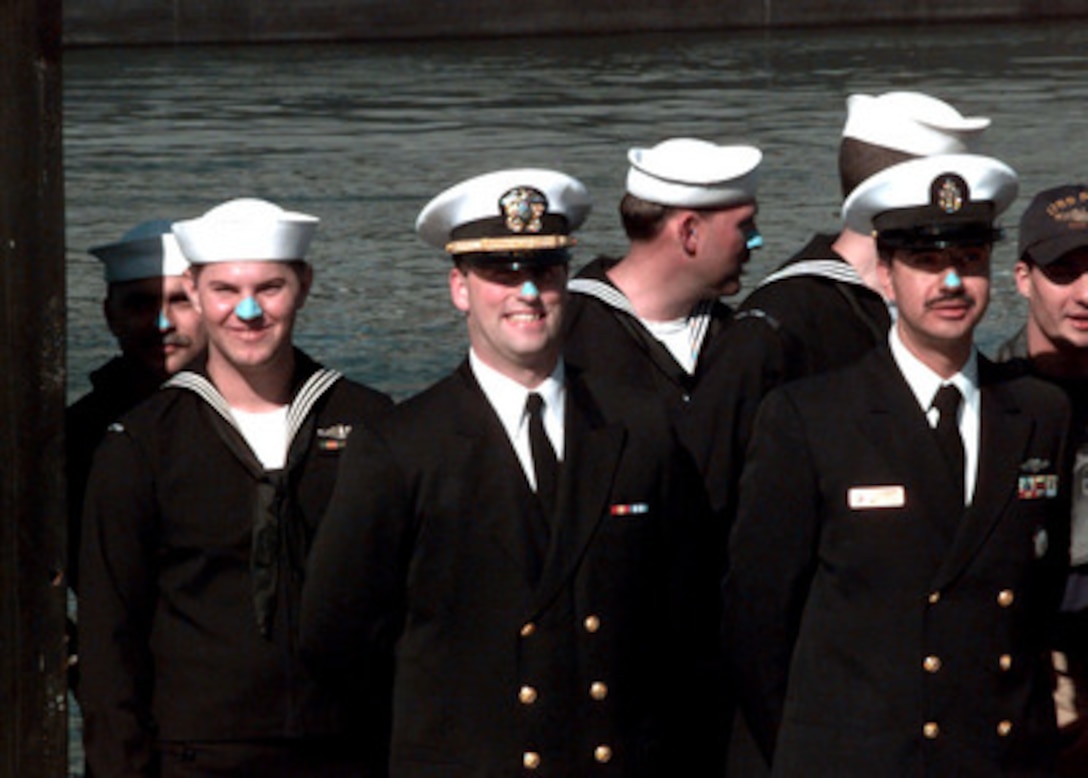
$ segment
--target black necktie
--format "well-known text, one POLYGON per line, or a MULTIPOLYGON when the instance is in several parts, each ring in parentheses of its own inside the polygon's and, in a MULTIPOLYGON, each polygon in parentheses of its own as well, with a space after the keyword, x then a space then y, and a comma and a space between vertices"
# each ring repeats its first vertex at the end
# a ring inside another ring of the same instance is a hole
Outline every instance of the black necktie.
POLYGON ((526 409, 529 415, 529 437, 536 481, 536 491, 546 518, 550 521, 554 512, 558 475, 558 463, 555 451, 544 429, 542 413, 544 403, 540 395, 534 392, 528 395, 526 409))
POLYGON ((941 387, 935 395, 932 406, 939 411, 939 419, 935 430, 939 443, 962 495, 964 484, 965 456, 963 442, 959 430, 957 414, 962 398, 960 391, 951 383, 941 387))

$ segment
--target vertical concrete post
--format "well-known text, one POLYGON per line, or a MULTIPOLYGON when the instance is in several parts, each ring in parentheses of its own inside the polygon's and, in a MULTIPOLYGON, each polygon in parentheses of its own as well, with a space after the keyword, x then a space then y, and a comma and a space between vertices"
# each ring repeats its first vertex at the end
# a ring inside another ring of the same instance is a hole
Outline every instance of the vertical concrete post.
POLYGON ((64 209, 62 172, 61 69, 61 0, 4 0, 0 5, 0 776, 56 778, 67 774, 66 742, 67 720, 64 632, 65 588, 62 578, 65 529, 63 435, 65 368, 64 209))

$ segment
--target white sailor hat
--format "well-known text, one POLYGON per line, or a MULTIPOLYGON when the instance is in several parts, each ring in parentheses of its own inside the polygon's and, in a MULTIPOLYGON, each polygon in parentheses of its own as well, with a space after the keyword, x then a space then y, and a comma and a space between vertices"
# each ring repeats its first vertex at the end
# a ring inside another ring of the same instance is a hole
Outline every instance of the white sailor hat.
POLYGON ((929 156, 903 162, 885 169, 862 182, 843 203, 843 215, 847 227, 862 234, 875 234, 881 242, 894 247, 913 248, 939 248, 992 242, 1001 236, 1001 231, 994 228, 994 221, 1014 200, 1018 190, 1018 177, 1010 167, 996 159, 972 153, 929 156))
POLYGON ((527 261, 539 264, 569 261, 568 249, 576 243, 571 235, 584 221, 591 208, 588 192, 580 181, 561 172, 545 169, 522 168, 495 171, 472 178, 450 187, 433 198, 420 212, 416 221, 416 229, 423 240, 464 261, 502 263, 527 261))
POLYGON ((695 138, 673 138, 661 142, 651 148, 631 148, 628 153, 629 168, 626 181, 626 192, 645 201, 667 206, 697 209, 725 208, 755 200, 762 152, 755 147, 744 145, 721 146, 695 138))
POLYGON ((181 276, 189 266, 171 230, 171 222, 167 220, 150 220, 137 225, 124 234, 118 242, 91 248, 89 252, 103 262, 105 279, 108 284, 168 276, 181 276))
POLYGON ((918 156, 973 152, 983 132, 991 123, 990 118, 978 116, 965 117, 953 107, 941 100, 919 92, 895 91, 879 95, 855 94, 847 98, 847 118, 842 133, 844 137, 918 156))
POLYGON ((303 260, 320 219, 314 216, 287 211, 270 202, 255 198, 240 198, 227 201, 213 208, 198 218, 173 223, 173 231, 185 256, 194 264, 245 261, 286 261, 303 260))

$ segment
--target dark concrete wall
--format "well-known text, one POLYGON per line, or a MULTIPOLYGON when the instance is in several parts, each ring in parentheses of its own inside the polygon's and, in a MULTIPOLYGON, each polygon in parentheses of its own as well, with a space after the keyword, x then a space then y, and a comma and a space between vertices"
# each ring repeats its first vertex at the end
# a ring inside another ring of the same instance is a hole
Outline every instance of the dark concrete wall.
POLYGON ((64 41, 69 45, 326 40, 380 40, 418 38, 714 29, 984 20, 1026 21, 1031 19, 1088 16, 1088 0, 850 0, 606 0, 545 0, 532 6, 504 0, 208 0, 64 0, 64 41))

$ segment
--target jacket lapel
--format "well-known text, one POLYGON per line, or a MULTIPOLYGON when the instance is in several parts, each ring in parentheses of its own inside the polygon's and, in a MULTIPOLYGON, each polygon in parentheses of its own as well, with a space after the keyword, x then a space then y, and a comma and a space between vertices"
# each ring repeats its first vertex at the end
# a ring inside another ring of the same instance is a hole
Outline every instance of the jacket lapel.
POLYGON ((905 488, 908 511, 931 524, 943 546, 947 547, 952 541, 963 510, 961 499, 947 470, 936 438, 916 398, 887 348, 883 347, 866 358, 865 363, 872 375, 871 385, 876 388, 869 400, 869 417, 858 420, 867 427, 863 432, 873 443, 876 451, 888 452, 885 461, 891 463, 890 469, 905 488), (901 463, 911 463, 905 471, 901 463))
POLYGON ((518 458, 502 425, 474 376, 466 359, 454 374, 459 390, 456 401, 457 433, 461 442, 449 456, 444 468, 468 490, 461 497, 466 520, 478 521, 521 573, 527 585, 531 585, 532 569, 529 561, 536 555, 528 529, 526 513, 532 494, 518 458), (479 499, 479 494, 487 494, 486 503, 479 499))
POLYGON ((1019 463, 1024 459, 1033 428, 1033 420, 1021 412, 1018 402, 1006 386, 995 380, 996 367, 980 356, 981 416, 980 421, 979 466, 974 497, 962 520, 953 545, 934 583, 936 588, 946 586, 968 565, 1005 513, 1008 502, 1015 497, 1019 463))
POLYGON ((552 539, 535 601, 538 608, 547 603, 572 575, 605 514, 615 475, 626 438, 625 428, 619 424, 609 424, 603 418, 593 395, 576 369, 568 365, 566 412, 565 454, 561 469, 556 514, 553 518, 552 539))

